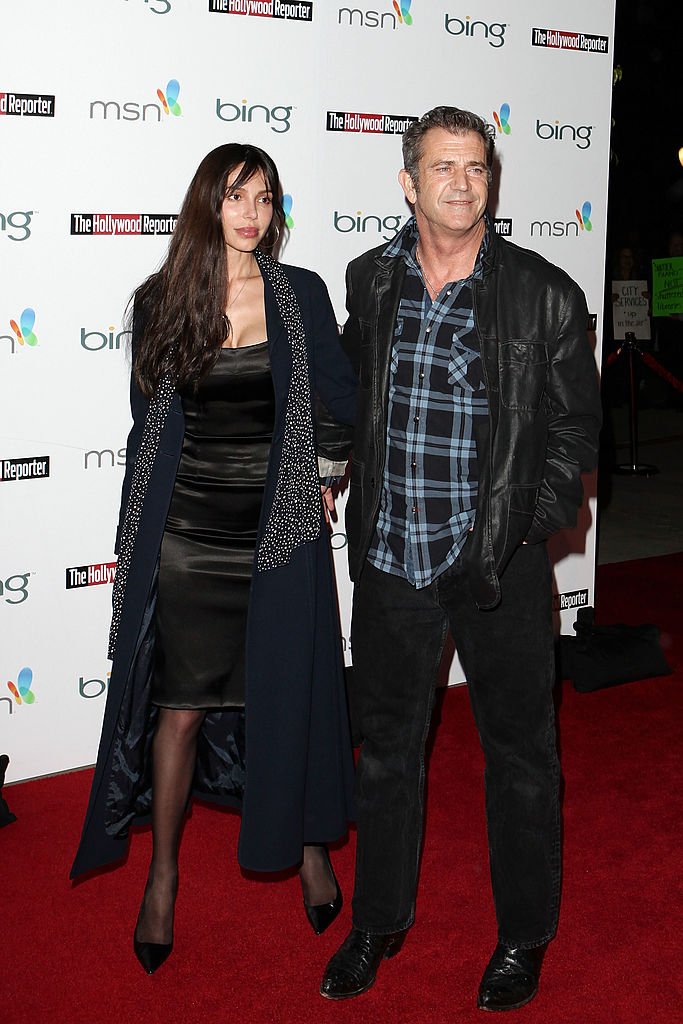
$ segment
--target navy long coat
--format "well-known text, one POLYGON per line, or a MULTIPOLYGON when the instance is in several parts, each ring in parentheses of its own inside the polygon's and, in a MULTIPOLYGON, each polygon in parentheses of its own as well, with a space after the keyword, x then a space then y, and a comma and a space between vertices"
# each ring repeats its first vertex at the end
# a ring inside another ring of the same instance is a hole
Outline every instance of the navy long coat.
MULTIPOLYGON (((339 624, 328 534, 321 504, 320 538, 297 547, 287 565, 253 574, 246 637, 246 715, 240 711, 208 712, 200 737, 193 791, 196 796, 242 807, 242 821, 238 853, 243 868, 273 872, 299 863, 304 843, 330 842, 344 834, 351 814, 353 769, 340 648, 339 624)), ((125 854, 128 826, 148 820, 151 803, 151 743, 157 711, 149 702, 149 688, 154 661, 154 616, 159 552, 184 438, 184 419, 180 397, 176 393, 163 431, 144 506, 128 578, 94 778, 79 848, 71 877, 114 861, 125 854)), ((306 334, 311 391, 326 407, 319 416, 317 450, 331 460, 345 457, 351 432, 339 425, 354 423, 356 378, 339 344, 336 324, 325 285, 317 275, 303 269, 282 266, 298 298, 306 334)), ((260 538, 273 499, 283 439, 285 411, 292 366, 289 341, 268 279, 264 279, 267 330, 275 399, 275 421, 259 533, 260 538)), ((122 503, 124 509, 148 403, 132 383, 131 388, 132 427, 128 443, 122 503)), ((145 324, 136 309, 132 344, 138 344, 145 324)))

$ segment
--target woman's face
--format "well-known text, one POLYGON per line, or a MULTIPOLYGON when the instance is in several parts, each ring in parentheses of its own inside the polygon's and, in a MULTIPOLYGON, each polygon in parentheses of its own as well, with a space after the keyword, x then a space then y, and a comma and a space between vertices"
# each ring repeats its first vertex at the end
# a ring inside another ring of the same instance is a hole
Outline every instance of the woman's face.
POLYGON ((262 172, 258 171, 237 189, 232 189, 231 184, 237 180, 244 164, 240 164, 229 173, 221 214, 224 236, 227 248, 236 252, 247 253, 254 251, 268 230, 273 216, 272 197, 262 172))

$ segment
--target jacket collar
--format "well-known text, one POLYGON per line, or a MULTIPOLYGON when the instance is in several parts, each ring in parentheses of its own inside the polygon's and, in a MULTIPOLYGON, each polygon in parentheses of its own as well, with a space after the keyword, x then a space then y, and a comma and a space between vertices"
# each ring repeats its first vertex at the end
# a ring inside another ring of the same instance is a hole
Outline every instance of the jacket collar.
MULTIPOLYGON (((374 261, 378 267, 386 272, 390 272, 395 268, 397 261, 403 260, 403 254, 406 249, 414 246, 418 238, 418 233, 415 219, 413 215, 388 244, 384 247, 377 250, 374 256, 374 261)), ((486 210, 485 216, 488 234, 487 246, 482 259, 482 276, 486 279, 494 269, 500 257, 503 243, 495 230, 493 220, 486 210)))

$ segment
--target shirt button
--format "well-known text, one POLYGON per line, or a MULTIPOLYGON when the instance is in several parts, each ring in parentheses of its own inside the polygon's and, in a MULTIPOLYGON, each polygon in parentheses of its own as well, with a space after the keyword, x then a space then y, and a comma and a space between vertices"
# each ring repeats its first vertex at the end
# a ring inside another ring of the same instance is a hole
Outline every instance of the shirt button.
POLYGON ((416 422, 416 425, 419 421, 419 417, 420 416, 416 415, 413 418, 415 424, 416 422))
POLYGON ((431 327, 427 327, 426 329, 426 333, 429 333, 431 331, 431 327))
POLYGON ((424 380, 425 375, 424 372, 420 372, 419 374, 419 378, 420 380, 424 380))
POLYGON ((416 468, 416 462, 412 462, 411 465, 411 467, 414 471, 416 468))
POLYGON ((413 506, 412 509, 413 514, 415 514, 415 516, 418 512, 418 508, 417 506, 413 506))

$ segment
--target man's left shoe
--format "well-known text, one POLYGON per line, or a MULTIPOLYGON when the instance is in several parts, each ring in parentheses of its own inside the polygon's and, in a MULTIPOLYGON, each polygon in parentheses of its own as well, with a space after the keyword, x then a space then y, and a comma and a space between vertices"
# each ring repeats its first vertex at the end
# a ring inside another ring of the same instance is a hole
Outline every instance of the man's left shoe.
POLYGON ((399 952, 406 932, 375 935, 353 927, 343 944, 328 963, 321 983, 320 992, 323 997, 333 1000, 340 1000, 357 996, 368 990, 373 984, 382 959, 387 959, 399 952))
POLYGON ((483 975, 478 994, 477 1005, 479 1009, 490 1011, 512 1010, 523 1006, 532 1000, 537 992, 541 968, 546 945, 527 949, 519 947, 507 947, 499 942, 483 975))

